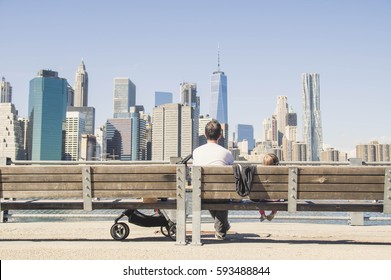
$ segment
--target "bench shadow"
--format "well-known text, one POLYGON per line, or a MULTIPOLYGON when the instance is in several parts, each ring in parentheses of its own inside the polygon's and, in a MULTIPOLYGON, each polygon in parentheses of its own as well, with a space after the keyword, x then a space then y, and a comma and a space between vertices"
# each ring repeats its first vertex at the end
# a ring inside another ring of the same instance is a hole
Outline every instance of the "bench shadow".
MULTIPOLYGON (((303 239, 299 240, 289 239, 273 239, 268 236, 266 237, 261 237, 260 235, 249 233, 241 233, 239 234, 229 234, 225 240, 216 240, 213 234, 203 234, 201 237, 201 241, 203 245, 236 244, 240 243, 267 244, 288 244, 303 245, 307 244, 328 245, 326 244, 335 245, 380 245, 391 246, 391 242, 372 241, 341 240, 327 240, 315 239, 307 240, 303 239)), ((166 242, 175 244, 175 242, 169 238, 164 236, 131 237, 131 235, 124 240, 105 239, 71 238, 45 238, 41 239, 17 238, 0 239, 0 242, 18 242, 22 241, 33 242, 107 242, 119 242, 130 243, 153 242, 166 242)), ((187 236, 187 242, 191 244, 191 236, 187 236)))
POLYGON ((241 234, 227 235, 227 238, 224 240, 216 240, 213 235, 201 235, 201 242, 206 245, 216 245, 224 243, 251 243, 274 244, 288 244, 303 245, 307 244, 328 245, 326 244, 335 245, 382 245, 391 246, 391 242, 373 241, 374 242, 368 241, 346 240, 345 239, 339 240, 327 240, 315 239, 307 240, 303 239, 299 240, 289 239, 274 239, 267 237, 262 237, 256 234, 249 234, 241 234))

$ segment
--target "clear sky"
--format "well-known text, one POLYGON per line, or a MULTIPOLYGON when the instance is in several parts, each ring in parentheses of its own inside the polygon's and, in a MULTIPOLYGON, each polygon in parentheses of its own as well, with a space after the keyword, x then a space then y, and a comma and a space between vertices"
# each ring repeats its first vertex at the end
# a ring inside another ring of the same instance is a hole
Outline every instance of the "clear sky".
POLYGON ((288 97, 288 102, 298 114, 299 128, 299 140, 301 140, 302 118, 301 73, 320 73, 321 111, 323 125, 324 143, 347 152, 355 149, 355 145, 376 139, 383 143, 391 143, 391 104, 391 0, 278 0, 274 1, 254 0, 249 1, 205 0, 186 1, 182 0, 96 1, 0 0, 0 76, 4 76, 13 86, 13 101, 22 116, 27 116, 29 81, 35 77, 39 69, 50 69, 56 71, 73 86, 78 66, 83 58, 89 77, 89 105, 96 108, 96 127, 101 125, 113 114, 113 77, 129 77, 137 86, 136 101, 138 105, 144 105, 147 112, 152 113, 155 91, 168 91, 174 93, 174 101, 179 102, 179 83, 184 82, 197 83, 201 104, 201 114, 209 112, 210 75, 217 69, 217 47, 220 43, 221 69, 228 77, 229 124, 232 132, 237 124, 253 124, 256 138, 262 140, 262 121, 275 112, 277 96, 284 95, 288 97))

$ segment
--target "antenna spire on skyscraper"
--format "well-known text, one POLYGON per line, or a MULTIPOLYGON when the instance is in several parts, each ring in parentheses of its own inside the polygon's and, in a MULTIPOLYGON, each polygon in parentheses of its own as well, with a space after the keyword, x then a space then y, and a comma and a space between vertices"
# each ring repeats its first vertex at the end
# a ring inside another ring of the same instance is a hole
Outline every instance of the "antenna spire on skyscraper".
POLYGON ((218 42, 218 72, 220 72, 220 47, 218 42))

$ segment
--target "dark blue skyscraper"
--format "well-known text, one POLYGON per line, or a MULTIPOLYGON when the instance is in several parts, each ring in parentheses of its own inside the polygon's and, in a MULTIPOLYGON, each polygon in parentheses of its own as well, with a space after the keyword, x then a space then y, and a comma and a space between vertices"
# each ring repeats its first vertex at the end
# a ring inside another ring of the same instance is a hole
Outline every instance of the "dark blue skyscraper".
POLYGON ((38 72, 37 77, 30 81, 29 106, 29 112, 28 143, 30 154, 28 159, 37 160, 61 160, 63 151, 63 136, 64 138, 63 126, 66 120, 67 88, 68 83, 66 79, 58 77, 58 73, 50 70, 42 70, 38 72))
POLYGON ((253 125, 239 124, 237 126, 237 141, 240 142, 244 140, 247 140, 248 144, 248 148, 250 152, 255 146, 254 134, 253 125))
POLYGON ((227 84, 227 77, 224 72, 220 71, 220 57, 218 51, 218 70, 214 72, 211 76, 211 88, 210 111, 210 117, 217 120, 221 123, 228 123, 228 119, 227 84))

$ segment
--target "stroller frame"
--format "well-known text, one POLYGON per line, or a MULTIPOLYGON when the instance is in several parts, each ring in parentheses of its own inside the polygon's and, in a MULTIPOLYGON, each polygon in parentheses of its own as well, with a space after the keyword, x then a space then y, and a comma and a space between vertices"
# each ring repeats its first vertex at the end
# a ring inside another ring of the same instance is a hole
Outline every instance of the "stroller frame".
MULTIPOLYGON (((127 238, 130 232, 130 228, 127 224, 123 222, 119 222, 119 220, 126 216, 128 217, 128 222, 139 226, 146 227, 160 227, 160 230, 163 235, 175 241, 176 239, 176 224, 169 217, 167 213, 164 209, 155 209, 155 215, 147 215, 141 212, 136 209, 127 209, 122 212, 122 214, 115 219, 114 224, 110 229, 110 233, 113 239, 118 240, 123 240, 127 238)), ((190 154, 176 164, 184 164, 187 168, 187 161, 191 159, 192 154, 190 154)), ((162 200, 166 200, 166 198, 159 198, 162 200)))

